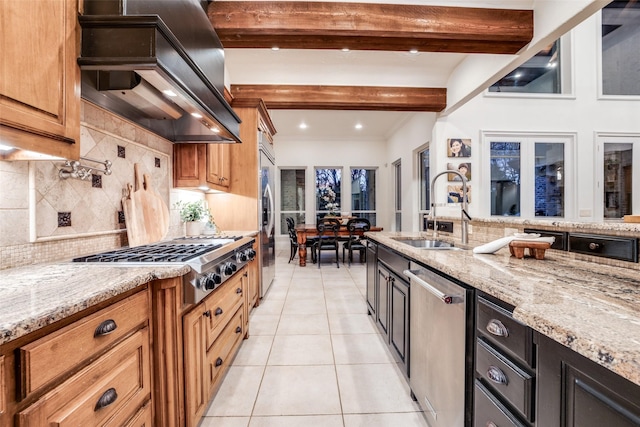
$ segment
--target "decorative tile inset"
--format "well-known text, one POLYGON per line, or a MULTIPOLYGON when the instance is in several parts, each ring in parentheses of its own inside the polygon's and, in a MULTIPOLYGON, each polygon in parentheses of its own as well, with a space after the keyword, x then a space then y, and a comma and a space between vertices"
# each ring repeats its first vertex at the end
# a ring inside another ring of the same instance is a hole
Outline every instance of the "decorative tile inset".
POLYGON ((118 145, 117 148, 117 156, 121 158, 126 158, 126 152, 125 147, 118 145))
POLYGON ((58 227, 67 227, 71 226, 71 212, 58 212, 58 227))
POLYGON ((92 187, 95 188, 102 188, 102 176, 98 174, 92 174, 92 187))
POLYGON ((161 166, 161 162, 160 158, 157 158, 156 156, 155 161, 155 167, 160 168, 161 166))
POLYGON ((123 211, 118 211, 118 223, 120 224, 124 224, 125 222, 125 216, 123 211))

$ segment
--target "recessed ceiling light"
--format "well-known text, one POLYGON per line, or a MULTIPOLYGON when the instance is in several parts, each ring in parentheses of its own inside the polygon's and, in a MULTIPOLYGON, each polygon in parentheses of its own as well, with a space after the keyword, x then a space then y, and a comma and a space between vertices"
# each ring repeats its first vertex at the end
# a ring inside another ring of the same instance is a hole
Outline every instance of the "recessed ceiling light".
POLYGON ((355 129, 359 130, 363 128, 363 125, 361 123, 357 123, 355 126, 355 129))
POLYGON ((301 124, 300 122, 299 128, 302 129, 307 129, 308 125, 306 123, 302 122, 301 124))
POLYGON ((274 51, 277 51, 281 49, 277 46, 273 46, 271 49, 274 51))
POLYGON ((177 95, 176 93, 171 90, 167 89, 168 90, 163 90, 163 93, 168 96, 171 97, 176 97, 177 95))
POLYGON ((413 48, 411 49, 410 49, 409 53, 413 54, 417 54, 419 52, 417 48, 413 48))
POLYGON ((202 115, 196 112, 194 112, 190 114, 192 115, 192 116, 199 119, 203 117, 202 115))

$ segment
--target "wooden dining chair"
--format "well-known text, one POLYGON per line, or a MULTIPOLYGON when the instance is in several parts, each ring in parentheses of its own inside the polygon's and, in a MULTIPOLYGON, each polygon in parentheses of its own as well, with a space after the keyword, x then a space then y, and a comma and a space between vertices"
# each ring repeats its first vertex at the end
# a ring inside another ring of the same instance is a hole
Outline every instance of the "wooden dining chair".
POLYGON ((324 217, 324 218, 319 219, 316 226, 319 237, 314 246, 314 250, 318 266, 320 269, 321 259, 321 252, 324 250, 330 250, 335 251, 336 262, 337 268, 339 268, 338 235, 341 224, 339 220, 335 218, 328 218, 324 217))
POLYGON ((342 261, 344 264, 345 256, 345 251, 348 251, 348 262, 349 268, 353 258, 353 251, 360 251, 360 262, 366 262, 366 240, 363 235, 363 233, 369 231, 371 227, 370 221, 365 218, 353 218, 347 222, 346 227, 349 233, 349 238, 343 245, 342 261))
MULTIPOLYGON (((294 259, 299 247, 297 235, 295 228, 295 223, 292 217, 285 217, 290 241, 290 258, 288 262, 289 263, 294 259)), ((311 258, 313 263, 317 262, 314 248, 314 245, 317 239, 313 238, 310 239, 308 238, 305 246, 311 249, 311 258)))

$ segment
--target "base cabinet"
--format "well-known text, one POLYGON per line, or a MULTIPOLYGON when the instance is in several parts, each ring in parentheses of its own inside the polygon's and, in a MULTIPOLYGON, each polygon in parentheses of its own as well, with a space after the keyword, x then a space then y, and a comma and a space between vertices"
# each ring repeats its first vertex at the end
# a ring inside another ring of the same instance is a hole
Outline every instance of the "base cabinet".
POLYGON ((538 426, 551 427, 601 427, 605 426, 626 427, 640 427, 640 387, 566 347, 540 334, 536 334, 539 364, 538 377, 538 426))

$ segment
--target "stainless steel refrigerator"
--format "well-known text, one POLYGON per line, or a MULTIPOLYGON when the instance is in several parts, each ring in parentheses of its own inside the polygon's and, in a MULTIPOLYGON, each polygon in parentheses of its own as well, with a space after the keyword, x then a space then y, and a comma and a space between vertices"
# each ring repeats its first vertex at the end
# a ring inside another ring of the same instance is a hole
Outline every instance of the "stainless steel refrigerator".
POLYGON ((260 181, 261 197, 260 212, 261 224, 260 235, 261 257, 260 261, 261 265, 261 285, 260 296, 264 297, 272 283, 275 275, 275 178, 275 159, 272 145, 263 134, 259 131, 260 163, 260 181))

